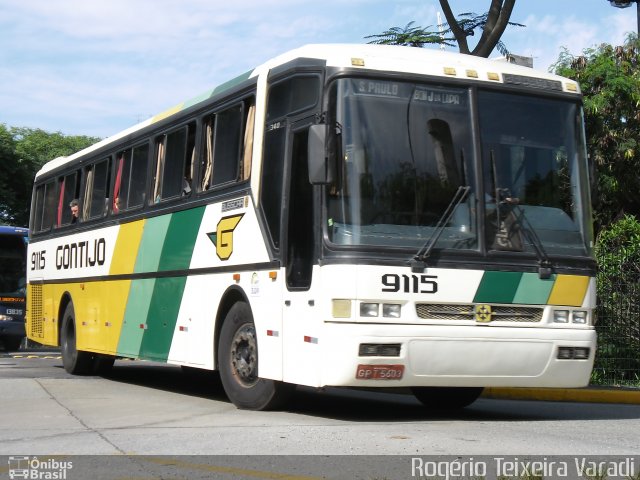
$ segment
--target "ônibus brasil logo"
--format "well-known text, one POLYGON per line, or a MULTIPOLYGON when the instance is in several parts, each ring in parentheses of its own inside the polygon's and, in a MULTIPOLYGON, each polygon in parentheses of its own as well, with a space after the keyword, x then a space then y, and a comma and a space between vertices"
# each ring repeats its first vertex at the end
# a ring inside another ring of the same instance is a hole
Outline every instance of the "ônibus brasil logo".
POLYGON ((10 456, 8 460, 9 468, 9 476, 11 480, 18 479, 49 480, 66 480, 68 477, 66 473, 74 467, 71 461, 63 461, 51 458, 39 460, 38 457, 20 456, 10 456))

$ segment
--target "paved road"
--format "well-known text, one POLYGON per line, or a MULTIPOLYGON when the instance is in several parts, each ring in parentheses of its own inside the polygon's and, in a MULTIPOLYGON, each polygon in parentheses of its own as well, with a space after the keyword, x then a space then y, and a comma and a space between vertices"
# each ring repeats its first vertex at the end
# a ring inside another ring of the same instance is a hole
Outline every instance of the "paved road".
MULTIPOLYGON (((637 455, 640 450, 640 406, 481 399, 461 412, 442 414, 428 411, 409 395, 330 389, 322 391, 300 387, 288 412, 257 412, 237 410, 226 398, 215 376, 187 376, 177 367, 134 361, 118 361, 110 377, 76 377, 66 374, 57 355, 40 355, 35 358, 0 355, 0 455, 119 455, 121 463, 130 455, 316 455, 345 456, 350 465, 359 458, 353 455, 397 455, 406 457, 435 455, 497 456, 596 455, 637 455)), ((202 467, 201 474, 212 471, 202 467)), ((635 468, 640 471, 639 457, 635 468)), ((194 460, 183 460, 192 466, 194 460)))

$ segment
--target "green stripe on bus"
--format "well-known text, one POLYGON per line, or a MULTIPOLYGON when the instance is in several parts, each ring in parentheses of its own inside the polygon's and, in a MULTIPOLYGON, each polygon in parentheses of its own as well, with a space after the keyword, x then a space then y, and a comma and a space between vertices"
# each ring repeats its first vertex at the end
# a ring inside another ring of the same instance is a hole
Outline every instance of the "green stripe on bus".
POLYGON ((177 270, 188 269, 190 264, 197 235, 203 215, 206 207, 200 207, 192 209, 174 213, 171 218, 165 237, 160 259, 158 266, 158 271, 177 270))
POLYGON ((521 278, 523 274, 519 272, 508 272, 486 271, 483 276, 474 299, 474 303, 503 303, 508 304, 513 302, 521 278))
MULTIPOLYGON (((175 277, 157 278, 150 299, 150 303, 146 319, 146 327, 140 347, 140 357, 161 361, 166 361, 168 357, 186 282, 187 276, 175 277)), ((205 209, 205 206, 172 214, 167 226, 157 268, 158 271, 188 270, 191 261, 195 243, 205 209)))
POLYGON ((240 84, 246 80, 249 79, 254 69, 252 69, 230 80, 215 87, 211 95, 211 96, 216 95, 234 87, 240 84))
POLYGON ((147 317, 146 329, 140 347, 140 357, 165 362, 168 357, 178 315, 187 277, 170 277, 156 279, 149 310, 147 317))
POLYGON ((134 268, 134 273, 153 272, 157 271, 160 260, 165 239, 171 218, 171 214, 152 218, 146 220, 144 227, 143 235, 139 247, 136 262, 134 268))
POLYGON ((139 280, 133 280, 131 283, 123 324, 121 330, 117 351, 119 355, 138 357, 146 326, 146 320, 148 317, 149 309, 156 281, 155 279, 143 279, 139 280))
POLYGON ((556 275, 552 275, 552 277, 548 279, 540 279, 538 273, 524 273, 521 280, 513 300, 513 303, 522 304, 532 304, 543 305, 547 304, 550 294, 555 282, 556 275))

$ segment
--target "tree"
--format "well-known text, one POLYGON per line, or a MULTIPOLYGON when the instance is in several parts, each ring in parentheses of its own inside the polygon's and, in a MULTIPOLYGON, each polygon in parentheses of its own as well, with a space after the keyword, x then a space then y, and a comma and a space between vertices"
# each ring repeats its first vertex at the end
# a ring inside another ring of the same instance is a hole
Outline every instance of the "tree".
POLYGON ((16 191, 21 189, 27 180, 19 174, 19 165, 18 158, 15 152, 15 141, 12 134, 4 125, 0 124, 0 223, 12 223, 14 219, 15 201, 17 195, 16 191))
POLYGON ((460 52, 487 58, 496 47, 505 55, 509 53, 500 39, 508 25, 525 26, 521 24, 509 21, 516 0, 492 0, 489 11, 481 16, 471 13, 460 14, 461 19, 456 20, 447 0, 439 0, 442 9, 449 27, 457 42, 460 52), (467 39, 474 34, 476 29, 481 29, 482 33, 480 38, 474 49, 470 50, 467 39))
POLYGON ((561 54, 558 61, 553 67, 556 73, 577 80, 580 84, 584 99, 585 121, 588 151, 595 167, 596 176, 593 197, 594 201, 596 226, 599 231, 629 213, 640 219, 640 141, 640 44, 637 35, 631 34, 622 46, 603 44, 596 48, 585 49, 582 55, 575 57, 565 50, 561 54))
POLYGON ((393 27, 380 34, 366 36, 367 39, 375 39, 368 43, 382 44, 403 45, 422 47, 428 44, 442 44, 452 46, 457 43, 460 52, 477 56, 488 57, 496 47, 504 55, 508 56, 509 52, 504 44, 500 39, 508 25, 517 26, 525 26, 521 24, 509 21, 516 0, 492 0, 488 12, 480 15, 472 12, 461 13, 456 20, 447 0, 439 0, 447 22, 441 32, 434 31, 432 26, 424 27, 413 27, 414 22, 408 23, 404 28, 398 27, 393 27), (467 38, 475 35, 476 30, 481 30, 481 35, 476 47, 470 50, 467 38))
POLYGON ((423 47, 427 44, 443 44, 453 46, 451 42, 452 38, 443 38, 439 32, 430 30, 431 26, 425 28, 421 27, 413 27, 414 21, 408 23, 405 27, 393 27, 379 34, 366 36, 365 39, 374 38, 370 43, 378 44, 397 45, 416 47, 423 47))
POLYGON ((640 378, 640 358, 638 354, 640 344, 640 219, 627 215, 600 231, 596 247, 596 255, 598 263, 597 282, 597 295, 598 301, 597 314, 598 350, 594 372, 594 380, 600 383, 612 384, 612 380, 619 384, 628 384, 637 385, 640 378))
POLYGON ((32 186, 36 172, 48 161, 59 156, 69 155, 89 146, 100 139, 84 136, 66 136, 59 132, 51 133, 38 129, 20 128, 14 127, 8 128, 0 123, 0 222, 20 226, 28 225, 32 186))

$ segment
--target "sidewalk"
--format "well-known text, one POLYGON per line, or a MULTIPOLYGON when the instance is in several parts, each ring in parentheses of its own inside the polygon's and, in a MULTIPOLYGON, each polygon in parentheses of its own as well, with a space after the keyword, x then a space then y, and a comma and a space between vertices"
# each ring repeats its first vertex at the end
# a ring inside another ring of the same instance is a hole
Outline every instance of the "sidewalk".
POLYGON ((588 387, 571 389, 553 388, 485 388, 482 398, 499 399, 565 402, 601 403, 628 404, 640 405, 640 389, 618 387, 590 386, 588 387))

